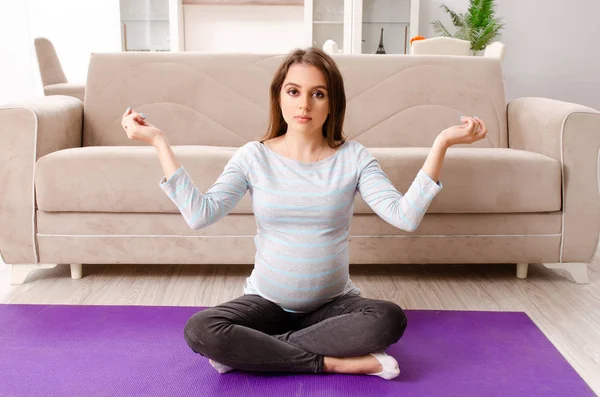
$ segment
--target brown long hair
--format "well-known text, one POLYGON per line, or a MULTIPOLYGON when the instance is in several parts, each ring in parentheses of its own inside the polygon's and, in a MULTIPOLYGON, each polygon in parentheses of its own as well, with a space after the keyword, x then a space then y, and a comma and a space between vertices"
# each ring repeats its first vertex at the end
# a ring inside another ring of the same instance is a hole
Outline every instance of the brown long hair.
POLYGON ((287 124, 283 117, 280 101, 281 89, 290 67, 294 64, 305 64, 314 66, 322 72, 325 78, 329 97, 329 114, 322 128, 322 134, 327 140, 329 147, 334 148, 339 146, 345 142, 342 129, 345 117, 346 103, 346 98, 343 79, 335 61, 323 51, 317 48, 309 48, 307 49, 296 49, 285 58, 275 74, 270 87, 270 117, 268 129, 260 142, 283 135, 287 132, 287 124))

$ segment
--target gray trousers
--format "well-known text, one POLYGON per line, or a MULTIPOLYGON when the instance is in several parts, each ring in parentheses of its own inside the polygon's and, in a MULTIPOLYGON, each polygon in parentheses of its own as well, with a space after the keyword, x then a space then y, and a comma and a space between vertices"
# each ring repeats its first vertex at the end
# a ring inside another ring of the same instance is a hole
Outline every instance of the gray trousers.
POLYGON ((276 304, 257 295, 245 295, 226 303, 197 312, 187 321, 184 331, 185 340, 194 352, 233 368, 249 371, 292 372, 322 373, 324 357, 356 357, 380 350, 398 341, 403 334, 407 324, 406 316, 399 306, 391 302, 364 298, 356 295, 348 295, 337 298, 310 313, 302 314, 288 313, 276 304))

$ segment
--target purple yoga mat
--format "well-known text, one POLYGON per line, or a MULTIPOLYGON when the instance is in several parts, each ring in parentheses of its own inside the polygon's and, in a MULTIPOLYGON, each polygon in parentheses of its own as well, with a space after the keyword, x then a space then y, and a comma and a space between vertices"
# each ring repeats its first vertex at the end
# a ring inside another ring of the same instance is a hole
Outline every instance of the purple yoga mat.
POLYGON ((595 396, 591 390, 525 313, 515 312, 407 311, 408 327, 402 339, 386 351, 398 360, 402 374, 394 380, 386 381, 375 376, 328 374, 274 374, 235 372, 220 375, 210 366, 207 359, 191 351, 183 339, 183 328, 187 319, 200 308, 188 307, 24 305, 0 305, 0 396, 45 396, 218 396, 222 397, 345 396, 595 396))

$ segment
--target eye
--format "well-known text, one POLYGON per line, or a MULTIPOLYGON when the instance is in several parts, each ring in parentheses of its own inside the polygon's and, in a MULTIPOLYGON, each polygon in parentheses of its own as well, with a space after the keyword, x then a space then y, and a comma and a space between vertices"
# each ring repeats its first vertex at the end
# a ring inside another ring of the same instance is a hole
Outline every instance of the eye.
POLYGON ((289 90, 288 89, 288 94, 293 95, 294 95, 299 92, 295 89, 293 88, 289 90))
POLYGON ((323 98, 325 97, 324 93, 321 92, 321 91, 317 91, 312 94, 314 95, 318 98, 323 98))

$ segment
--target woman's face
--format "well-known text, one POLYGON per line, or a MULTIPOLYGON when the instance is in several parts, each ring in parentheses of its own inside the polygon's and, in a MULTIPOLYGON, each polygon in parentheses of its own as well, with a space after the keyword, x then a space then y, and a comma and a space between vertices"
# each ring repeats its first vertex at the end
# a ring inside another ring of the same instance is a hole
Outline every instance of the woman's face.
POLYGON ((288 126, 288 131, 293 130, 306 134, 322 136, 322 127, 326 120, 329 112, 329 98, 325 78, 321 71, 312 65, 300 64, 293 64, 289 69, 280 93, 280 104, 284 119, 288 126))

